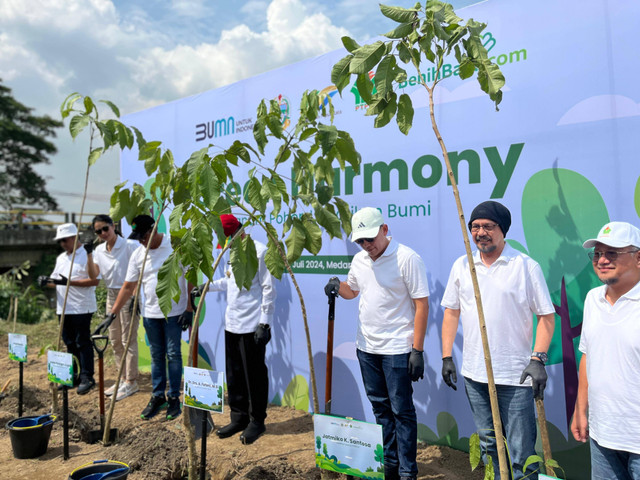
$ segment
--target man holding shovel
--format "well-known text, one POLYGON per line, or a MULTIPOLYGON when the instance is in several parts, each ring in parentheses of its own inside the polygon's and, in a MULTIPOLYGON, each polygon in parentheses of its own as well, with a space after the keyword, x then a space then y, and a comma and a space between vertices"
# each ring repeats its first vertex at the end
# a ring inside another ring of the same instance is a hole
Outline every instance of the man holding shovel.
MULTIPOLYGON (((226 276, 210 283, 208 291, 225 291, 227 295, 227 306, 225 314, 225 358, 229 405, 231 412, 231 423, 215 431, 219 438, 226 438, 242 431, 240 438, 243 444, 252 444, 266 431, 265 422, 269 388, 268 371, 265 361, 266 347, 271 337, 270 327, 275 309, 276 292, 273 278, 266 266, 264 259, 267 247, 263 244, 255 241, 256 250, 258 257, 258 269, 249 290, 238 288, 230 266, 228 265, 226 276)), ((234 215, 222 214, 221 219, 225 236, 229 239, 243 227, 234 215)), ((203 294, 204 284, 197 291, 198 296, 203 294)), ((246 236, 243 231, 238 237, 238 241, 246 236)))
MULTIPOLYGON (((523 473, 523 467, 528 457, 535 454, 536 428, 534 398, 542 398, 547 378, 544 367, 555 324, 555 311, 540 266, 528 256, 517 251, 505 242, 505 236, 511 224, 511 215, 508 209, 498 202, 488 201, 480 204, 473 210, 468 225, 472 238, 478 249, 473 256, 479 283, 500 412, 515 480, 523 478, 537 479, 537 464, 533 464, 523 473), (537 316, 536 341, 532 352, 533 334, 532 314, 537 316)), ((463 327, 463 358, 461 371, 483 452, 491 456, 497 478, 499 478, 498 461, 488 387, 488 380, 479 326, 476 302, 466 254, 459 258, 453 265, 441 304, 445 309, 442 328, 443 358, 442 376, 446 384, 456 390, 457 373, 451 355, 460 319, 463 327)))
POLYGON ((571 428, 574 438, 582 443, 590 439, 592 479, 640 480, 640 384, 638 380, 640 366, 640 230, 627 222, 610 222, 601 229, 596 239, 587 240, 583 245, 587 249, 595 249, 589 253, 595 273, 604 285, 590 290, 585 300, 582 330, 579 349, 583 353, 579 367, 579 389, 571 428))
POLYGON ((417 451, 417 420, 413 399, 412 383, 423 378, 424 368, 423 345, 427 324, 429 291, 424 263, 417 253, 388 236, 388 229, 378 209, 365 206, 352 216, 352 240, 363 249, 353 257, 346 283, 334 276, 324 288, 327 295, 339 294, 342 298, 352 299, 361 294, 356 345, 364 386, 378 424, 382 425, 383 437, 385 480, 416 479, 418 472, 416 457, 417 451))

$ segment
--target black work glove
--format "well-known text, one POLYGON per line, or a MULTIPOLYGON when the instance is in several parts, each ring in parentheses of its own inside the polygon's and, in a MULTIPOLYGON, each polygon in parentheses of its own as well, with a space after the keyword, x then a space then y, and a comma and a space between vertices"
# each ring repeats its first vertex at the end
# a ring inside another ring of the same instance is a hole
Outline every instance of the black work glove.
POLYGON ((191 296, 195 297, 199 297, 203 295, 206 284, 206 283, 199 286, 195 286, 191 291, 191 296))
POLYGON ((254 334, 254 340, 257 345, 262 346, 266 346, 271 339, 271 335, 270 326, 267 324, 260 323, 258 326, 254 334))
POLYGON ((424 371, 424 352, 416 349, 412 348, 409 359, 409 363, 408 368, 410 377, 413 382, 417 382, 419 379, 423 379, 424 371))
POLYGON ((332 277, 328 282, 324 288, 325 293, 328 297, 333 296, 337 296, 340 286, 340 280, 336 277, 332 277))
POLYGON ((134 304, 136 308, 135 315, 138 316, 140 315, 140 304, 139 300, 136 304, 136 298, 134 295, 131 299, 130 303, 128 308, 129 314, 134 315, 134 304))
POLYGON ((193 319, 193 312, 191 311, 185 311, 179 316, 178 321, 178 323, 183 331, 185 331, 192 325, 193 319))
POLYGON ((93 333, 93 336, 102 335, 106 332, 111 324, 115 319, 116 318, 116 314, 110 313, 105 315, 105 319, 99 325, 93 333))
POLYGON ((67 277, 60 275, 61 278, 59 279, 50 279, 51 282, 56 285, 66 285, 68 281, 67 277))
POLYGON ((90 242, 83 244, 83 248, 84 248, 87 254, 88 255, 93 253, 94 247, 95 246, 93 242, 90 242))
POLYGON ((442 372, 442 376, 444 381, 447 385, 455 390, 458 390, 455 384, 457 381, 457 377, 456 368, 451 356, 443 358, 442 372))
POLYGON ((535 359, 531 359, 529 364, 523 371, 520 381, 521 385, 529 375, 532 380, 532 386, 534 398, 538 399, 543 399, 543 395, 548 377, 544 365, 541 361, 535 359))
POLYGON ((49 277, 42 275, 38 277, 37 280, 38 285, 42 288, 46 286, 50 281, 49 277))

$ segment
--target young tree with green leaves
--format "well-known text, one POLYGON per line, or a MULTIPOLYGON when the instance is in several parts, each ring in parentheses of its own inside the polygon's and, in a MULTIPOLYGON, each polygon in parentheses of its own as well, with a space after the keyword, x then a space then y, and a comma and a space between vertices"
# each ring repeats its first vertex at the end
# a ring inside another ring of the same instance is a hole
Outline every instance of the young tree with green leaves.
POLYGON ((483 44, 482 32, 487 25, 470 19, 466 22, 456 15, 451 5, 435 0, 428 0, 424 7, 418 2, 412 9, 380 5, 382 14, 397 23, 397 27, 384 35, 390 40, 361 46, 352 38, 342 37, 343 44, 349 53, 332 68, 332 80, 340 92, 350 83, 352 74, 356 76, 356 87, 363 100, 369 105, 366 114, 375 117, 374 127, 379 128, 385 126, 395 117, 400 131, 406 135, 413 125, 414 111, 410 96, 404 92, 399 97, 393 87, 407 78, 406 68, 411 67, 416 71, 419 84, 426 89, 429 101, 429 121, 442 151, 456 203, 476 299, 488 377, 492 411, 500 468, 501 478, 508 478, 508 466, 498 406, 482 304, 465 220, 456 179, 452 169, 447 149, 436 122, 434 106, 434 91, 439 84, 446 80, 442 68, 447 57, 454 56, 459 65, 458 73, 461 80, 468 79, 475 74, 481 88, 495 104, 496 109, 502 98, 503 76, 498 66, 491 61, 483 44), (422 70, 427 63, 435 65, 435 78, 429 82, 426 75, 422 76, 422 70), (375 69, 374 83, 370 79, 369 73, 375 69))

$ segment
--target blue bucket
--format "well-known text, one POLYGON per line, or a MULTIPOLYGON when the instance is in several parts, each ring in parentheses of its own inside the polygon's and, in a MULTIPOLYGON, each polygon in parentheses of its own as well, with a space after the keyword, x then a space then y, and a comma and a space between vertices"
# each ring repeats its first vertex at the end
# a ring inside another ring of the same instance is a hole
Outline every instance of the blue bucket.
POLYGON ((112 460, 99 460, 81 466, 75 469, 68 478, 72 480, 126 480, 129 472, 130 472, 130 467, 124 463, 112 460))

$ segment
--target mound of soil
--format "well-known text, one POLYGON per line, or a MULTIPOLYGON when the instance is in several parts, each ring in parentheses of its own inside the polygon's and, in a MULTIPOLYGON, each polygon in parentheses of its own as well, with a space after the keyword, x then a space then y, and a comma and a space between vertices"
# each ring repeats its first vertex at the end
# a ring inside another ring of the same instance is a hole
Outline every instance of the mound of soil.
MULTIPOLYGON (((167 422, 162 414, 148 421, 141 420, 139 416, 149 399, 151 390, 150 376, 143 373, 139 381, 140 392, 117 403, 115 407, 112 428, 118 428, 119 440, 107 448, 100 443, 88 444, 89 432, 100 428, 98 387, 82 397, 73 390, 68 391, 70 459, 63 461, 63 439, 62 416, 55 422, 46 454, 36 459, 20 460, 14 458, 8 430, 0 430, 0 478, 16 480, 41 480, 66 479, 74 469, 96 460, 109 459, 124 462, 131 467, 130 480, 174 480, 187 478, 188 454, 182 418, 167 422)), ((313 424, 312 416, 305 412, 286 407, 269 406, 266 432, 254 445, 242 446, 238 435, 222 440, 212 433, 207 440, 207 478, 224 480, 235 479, 270 480, 321 479, 320 470, 315 467, 313 424)), ((483 479, 482 471, 471 472, 467 454, 447 448, 421 444, 418 451, 419 479, 440 479, 444 480, 483 479)), ((44 414, 51 411, 51 396, 46 374, 46 356, 31 355, 24 367, 23 416, 44 414)), ((0 385, 11 379, 5 398, 0 401, 0 423, 4 424, 18 416, 18 389, 19 365, 3 354, 0 358, 0 385)), ((213 414, 216 427, 229 423, 229 414, 213 414)), ((107 366, 105 386, 110 386, 115 380, 115 367, 107 366)), ((0 340, 0 351, 7 351, 7 339, 5 335, 0 340)), ((62 408, 62 394, 58 403, 62 408)), ((196 451, 200 454, 200 440, 196 451)), ((106 400, 107 411, 110 400, 106 400)))

